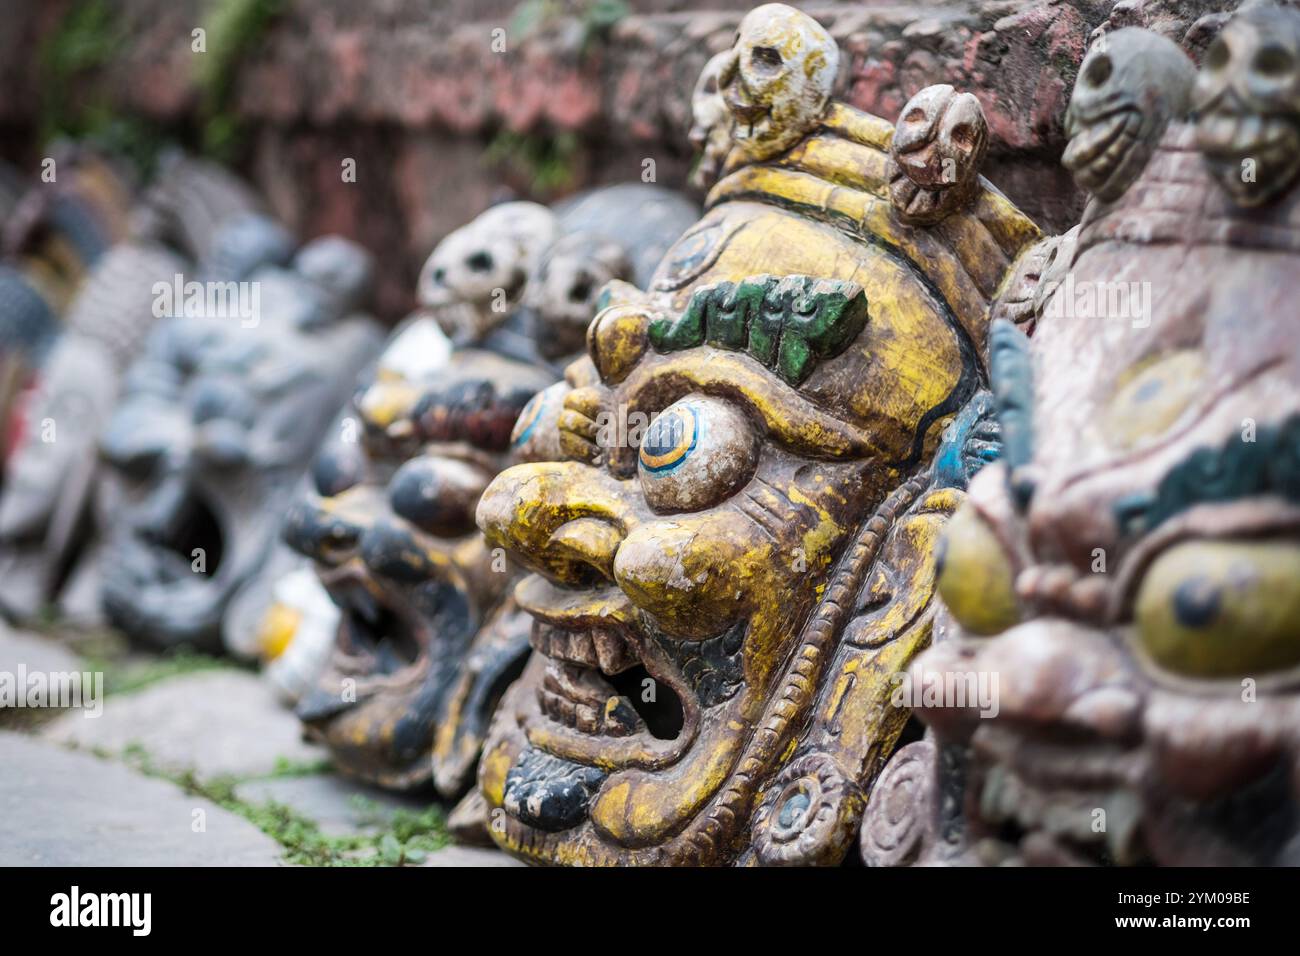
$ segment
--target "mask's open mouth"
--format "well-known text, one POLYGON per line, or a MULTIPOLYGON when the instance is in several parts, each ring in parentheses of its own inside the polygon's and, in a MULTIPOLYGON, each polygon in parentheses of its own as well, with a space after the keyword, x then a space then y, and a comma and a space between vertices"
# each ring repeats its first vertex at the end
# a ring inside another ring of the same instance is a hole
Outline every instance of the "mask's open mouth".
POLYGON ((706 705, 687 676, 691 667, 703 668, 699 661, 688 666, 667 654, 664 642, 650 636, 638 613, 616 586, 579 591, 558 588, 535 574, 520 584, 515 596, 534 619, 529 640, 539 660, 540 679, 534 678, 533 693, 521 701, 521 714, 532 746, 563 760, 612 771, 629 767, 663 767, 678 760, 699 734, 701 708, 706 705))
POLYGON ((531 639, 532 647, 549 660, 538 696, 539 707, 551 720, 584 734, 613 737, 647 735, 657 740, 672 741, 681 735, 685 722, 681 699, 670 686, 653 678, 629 642, 612 629, 596 628, 569 632, 535 620, 531 639))
POLYGON ((761 141, 769 134, 771 127, 770 111, 766 111, 757 118, 751 121, 744 121, 737 118, 734 127, 734 135, 736 139, 744 141, 761 141))
POLYGON ((192 581, 195 575, 211 578, 217 574, 224 556, 226 537, 216 512, 202 496, 187 490, 163 519, 142 529, 139 533, 142 543, 154 554, 156 579, 162 583, 192 581))
POLYGON ((346 655, 364 660, 375 673, 384 675, 393 674, 416 663, 421 655, 421 645, 411 613, 388 600, 362 579, 353 579, 330 588, 331 595, 341 610, 338 645, 346 655))
POLYGON ((771 128, 771 105, 764 105, 757 102, 754 96, 745 86, 743 79, 737 77, 736 81, 724 90, 723 99, 733 119, 732 135, 737 140, 760 140, 768 134, 771 128))
POLYGON ((978 832, 976 851, 987 864, 994 865, 1013 860, 1030 865, 1134 866, 1151 862, 1141 835, 1141 801, 1131 783, 1138 758, 1136 752, 1066 741, 1062 745, 1017 739, 1015 735, 982 727, 974 740, 977 758, 969 782, 978 832))
POLYGON ((1209 113, 1199 119, 1196 137, 1209 165, 1246 190, 1256 181, 1264 181, 1267 176, 1279 177, 1279 182, 1285 181, 1280 174, 1295 167, 1300 149, 1300 128, 1286 118, 1265 116, 1235 107, 1209 113), (1252 159, 1259 170, 1254 180, 1241 177, 1242 161, 1252 159))
POLYGON ((324 577, 325 588, 341 611, 333 656, 329 667, 314 690, 300 700, 295 714, 319 735, 332 718, 366 704, 381 687, 406 683, 405 672, 420 661, 421 645, 413 613, 391 600, 362 573, 346 566, 324 577), (355 693, 346 696, 340 691, 343 678, 355 678, 355 693))

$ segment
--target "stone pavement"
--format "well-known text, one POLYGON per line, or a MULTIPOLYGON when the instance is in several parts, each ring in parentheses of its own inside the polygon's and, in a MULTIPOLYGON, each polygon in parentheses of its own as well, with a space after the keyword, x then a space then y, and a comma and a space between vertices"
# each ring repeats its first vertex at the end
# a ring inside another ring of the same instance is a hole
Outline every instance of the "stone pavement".
MULTIPOLYGON (((409 839, 399 858, 426 866, 504 866, 521 865, 495 850, 453 846, 434 849, 442 832, 429 795, 393 795, 329 773, 325 752, 302 741, 298 721, 258 676, 233 667, 170 675, 135 691, 108 694, 98 718, 73 709, 35 722, 13 720, 14 713, 0 712, 0 861, 0 865, 268 866, 296 862, 377 861, 409 839)), ((0 672, 79 671, 89 666, 62 642, 0 625, 0 672)))
POLYGON ((58 743, 118 756, 130 750, 144 750, 155 768, 177 771, 192 769, 202 780, 221 775, 246 776, 272 774, 282 762, 299 764, 323 761, 324 752, 303 742, 298 721, 276 701, 269 687, 257 675, 237 670, 219 670, 173 677, 132 693, 111 696, 105 703, 102 717, 91 719, 76 711, 63 715, 42 729, 41 737, 58 743))
POLYGON ((140 775, 127 767, 88 754, 66 751, 25 735, 3 731, 0 740, 0 866, 38 865, 57 866, 275 866, 281 857, 281 846, 247 821, 203 799, 190 796, 169 783, 140 775))
POLYGON ((83 665, 78 656, 58 642, 25 632, 14 630, 0 620, 0 671, 15 672, 21 663, 30 671, 59 672, 79 670, 83 665))

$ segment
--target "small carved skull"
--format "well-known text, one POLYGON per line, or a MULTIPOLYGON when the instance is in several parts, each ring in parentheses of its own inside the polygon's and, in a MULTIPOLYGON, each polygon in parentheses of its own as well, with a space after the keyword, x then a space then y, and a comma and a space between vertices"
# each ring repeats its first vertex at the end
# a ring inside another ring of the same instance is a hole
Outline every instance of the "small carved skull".
POLYGON ((1255 7, 1235 15, 1208 51, 1195 86, 1194 99, 1198 116, 1197 139, 1211 172, 1238 205, 1258 206, 1277 196, 1293 182, 1300 167, 1300 11, 1278 7, 1255 7))
POLYGON ((1170 121, 1186 115, 1196 74, 1193 64, 1175 43, 1155 33, 1140 28, 1125 28, 1100 37, 1090 50, 1081 67, 1066 116, 1066 130, 1070 140, 1061 161, 1080 186, 1108 203, 1118 199, 1141 173, 1170 121))
POLYGON ((731 137, 751 161, 762 161, 776 156, 793 146, 818 124, 828 105, 838 69, 839 51, 835 41, 821 25, 805 14, 786 5, 773 3, 754 8, 741 22, 736 43, 721 67, 719 81, 723 99, 731 115, 731 137))
POLYGON ((547 359, 556 359, 581 353, 585 348, 587 328, 596 312, 595 303, 602 289, 609 280, 631 278, 632 266, 622 246, 613 240, 591 233, 582 232, 565 236, 548 249, 529 284, 526 303, 536 311, 539 333, 537 337, 539 350, 547 359))
POLYGON ((714 181, 732 145, 731 132, 731 115, 721 93, 719 81, 724 65, 735 55, 728 49, 712 57, 701 72, 692 95, 692 124, 689 134, 690 143, 701 152, 697 164, 690 177, 690 184, 697 189, 707 189, 714 181))
POLYGON ((466 225, 450 233, 439 243, 421 270, 418 285, 419 304, 427 308, 457 345, 476 342, 507 318, 521 300, 529 277, 543 250, 554 240, 556 228, 553 212, 536 203, 511 202, 492 207, 466 225))
POLYGON ((1004 319, 1014 324, 1028 335, 1032 335, 1054 292, 1062 283, 1072 263, 1080 226, 1076 226, 1061 235, 1045 237, 1021 253, 1012 272, 1003 285, 991 306, 990 320, 1004 319))
POLYGON ((971 93, 956 93, 951 85, 934 85, 921 90, 904 107, 891 144, 892 169, 890 180, 891 203, 900 219, 914 225, 929 225, 939 222, 968 203, 978 190, 980 167, 987 149, 987 125, 981 105, 971 93))

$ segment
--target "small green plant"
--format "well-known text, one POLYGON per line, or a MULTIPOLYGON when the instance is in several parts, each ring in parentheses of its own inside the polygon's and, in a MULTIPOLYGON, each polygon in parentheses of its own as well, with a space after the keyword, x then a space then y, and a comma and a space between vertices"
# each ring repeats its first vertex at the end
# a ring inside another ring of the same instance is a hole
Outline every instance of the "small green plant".
POLYGON ((489 167, 502 168, 526 180, 529 191, 534 195, 542 197, 563 192, 573 187, 576 177, 575 165, 580 148, 579 140, 574 134, 566 132, 550 137, 542 137, 501 130, 484 151, 484 161, 489 167))
POLYGON ((47 36, 38 55, 42 82, 42 106, 38 129, 41 141, 47 144, 62 138, 90 141, 113 154, 125 156, 146 176, 164 140, 158 129, 146 121, 118 113, 109 104, 103 89, 93 82, 94 74, 109 63, 122 46, 126 33, 107 0, 78 0, 69 9, 57 28, 47 36))
POLYGON ((604 41, 614 26, 629 14, 629 6, 622 0, 592 0, 582 9, 581 18, 583 29, 582 51, 585 56, 595 43, 604 41))
POLYGON ((318 760, 298 761, 283 757, 279 757, 275 760, 274 768, 268 777, 276 779, 306 777, 330 772, 332 765, 328 759, 323 758, 318 760))
MULTIPOLYGON (((239 784, 258 778, 223 775, 202 779, 191 770, 176 771, 157 765, 142 745, 132 741, 122 750, 122 760, 139 772, 174 783, 189 795, 198 796, 249 821, 284 847, 286 863, 310 866, 393 866, 422 863, 429 853, 451 843, 443 810, 436 805, 420 811, 398 810, 386 815, 374 802, 369 821, 378 827, 372 832, 348 835, 324 834, 316 822, 295 809, 277 801, 253 803, 238 797, 239 784)), ((311 773, 307 765, 280 758, 270 776, 305 775, 311 773)))
POLYGON ((508 31, 511 37, 523 39, 541 32, 572 15, 576 16, 581 32, 579 42, 579 54, 584 57, 593 50, 596 44, 604 41, 612 27, 631 12, 625 0, 584 0, 575 6, 555 0, 526 0, 516 7, 509 22, 508 31))
POLYGON ((219 670, 239 669, 237 665, 229 659, 212 656, 182 646, 164 652, 158 656, 142 657, 85 655, 85 666, 88 670, 104 672, 104 694, 119 694, 135 692, 161 681, 188 674, 219 670))
POLYGON ((245 54, 266 32, 283 8, 283 0, 216 0, 203 25, 206 33, 206 51, 195 55, 194 82, 200 97, 201 136, 203 152, 228 162, 241 148, 245 137, 243 124, 234 111, 235 82, 238 65, 245 54))

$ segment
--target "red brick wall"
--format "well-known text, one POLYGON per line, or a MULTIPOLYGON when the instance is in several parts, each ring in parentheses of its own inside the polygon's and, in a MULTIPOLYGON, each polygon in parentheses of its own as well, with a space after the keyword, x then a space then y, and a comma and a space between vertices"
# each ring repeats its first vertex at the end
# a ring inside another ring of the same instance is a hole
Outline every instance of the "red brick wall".
MULTIPOLYGON (((523 196, 537 191, 527 174, 485 163, 484 148, 504 131, 540 142, 563 134, 573 142, 568 164, 572 187, 637 178, 645 158, 655 159, 659 183, 681 186, 690 167, 689 91, 709 55, 727 46, 749 1, 708 0, 706 11, 679 0, 632 0, 633 13, 583 50, 581 20, 566 15, 524 37, 511 0, 370 0, 286 0, 286 10, 242 56, 232 103, 251 131, 243 165, 285 221, 304 237, 335 230, 357 237, 382 257, 381 308, 390 319, 407 308, 414 272, 435 241, 507 189, 523 196), (356 160, 357 183, 342 182, 342 160, 356 160), (492 30, 506 29, 506 52, 492 51, 492 30)), ((915 90, 940 81, 974 92, 984 105, 993 137, 987 176, 1050 229, 1076 221, 1082 199, 1058 163, 1066 101, 1091 32, 1104 21, 1147 24, 1194 48, 1206 32, 1201 17, 1237 5, 1228 0, 956 0, 950 2, 798 4, 827 24, 846 54, 843 95, 855 105, 891 119, 915 90)), ((108 66, 86 80, 120 110, 183 129, 197 111, 189 33, 203 22, 210 0, 118 0, 127 40, 108 66)), ((41 111, 32 51, 71 0, 35 1, 0 17, 0 80, 18 94, 0 98, 0 127, 7 129, 5 154, 31 162, 36 144, 16 143, 41 111)))

